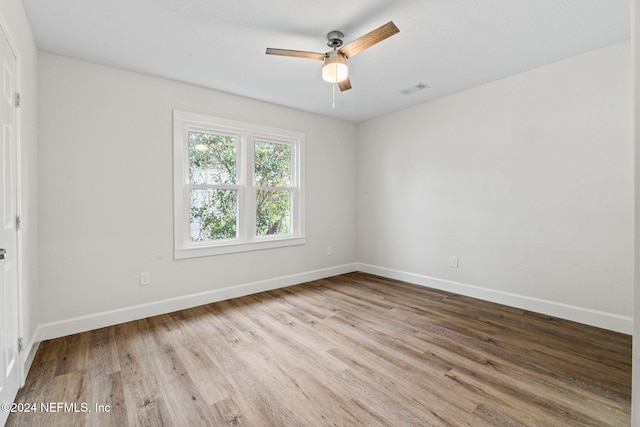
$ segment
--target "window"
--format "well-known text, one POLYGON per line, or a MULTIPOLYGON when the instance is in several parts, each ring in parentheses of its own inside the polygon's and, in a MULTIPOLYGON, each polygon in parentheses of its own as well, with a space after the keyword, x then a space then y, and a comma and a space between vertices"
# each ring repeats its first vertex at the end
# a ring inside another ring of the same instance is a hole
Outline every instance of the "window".
POLYGON ((304 199, 302 166, 304 134, 174 110, 174 206, 175 258, 178 259, 304 244, 304 199))

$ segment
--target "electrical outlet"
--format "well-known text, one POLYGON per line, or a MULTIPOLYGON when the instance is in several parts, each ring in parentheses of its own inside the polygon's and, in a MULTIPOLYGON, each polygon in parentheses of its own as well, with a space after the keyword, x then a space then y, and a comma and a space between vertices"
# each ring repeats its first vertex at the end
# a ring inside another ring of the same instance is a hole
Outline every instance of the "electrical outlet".
POLYGON ((326 253, 327 256, 331 256, 333 252, 332 250, 332 246, 327 246, 326 253))
POLYGON ((150 284, 150 273, 148 272, 141 272, 140 275, 139 282, 140 286, 146 286, 150 284))
POLYGON ((458 268, 459 264, 459 262, 458 257, 450 257, 450 267, 453 268, 458 268))

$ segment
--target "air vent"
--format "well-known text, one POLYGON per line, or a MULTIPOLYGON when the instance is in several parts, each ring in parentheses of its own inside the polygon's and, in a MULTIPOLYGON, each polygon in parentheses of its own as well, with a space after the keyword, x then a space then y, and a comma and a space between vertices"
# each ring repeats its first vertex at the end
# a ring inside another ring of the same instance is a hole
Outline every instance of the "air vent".
POLYGON ((399 91, 399 93, 403 94, 404 95, 409 95, 430 87, 426 84, 421 82, 414 85, 399 91))

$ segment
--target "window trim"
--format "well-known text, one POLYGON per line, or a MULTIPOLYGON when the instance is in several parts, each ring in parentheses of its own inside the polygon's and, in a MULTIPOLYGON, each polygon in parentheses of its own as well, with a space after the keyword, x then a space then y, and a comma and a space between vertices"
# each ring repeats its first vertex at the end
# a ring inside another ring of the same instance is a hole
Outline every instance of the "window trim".
POLYGON ((174 222, 174 259, 182 259, 268 249, 306 244, 305 224, 304 157, 304 133, 182 111, 173 110, 173 186, 174 222), (237 181, 238 197, 237 238, 217 241, 190 242, 190 191, 193 186, 188 180, 188 135, 190 131, 213 133, 217 132, 238 138, 238 174, 237 181), (255 195, 259 187, 254 184, 254 147, 256 141, 291 144, 292 150, 292 169, 291 186, 281 188, 291 192, 292 202, 291 220, 292 224, 292 234, 259 236, 256 232, 255 195))

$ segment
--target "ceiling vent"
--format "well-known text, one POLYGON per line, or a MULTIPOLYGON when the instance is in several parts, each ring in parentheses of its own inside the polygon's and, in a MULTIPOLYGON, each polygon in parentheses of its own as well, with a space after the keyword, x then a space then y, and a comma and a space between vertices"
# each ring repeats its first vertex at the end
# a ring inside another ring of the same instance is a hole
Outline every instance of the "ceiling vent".
POLYGON ((413 94, 429 87, 427 84, 421 82, 414 85, 399 91, 399 93, 403 94, 404 95, 408 95, 413 94))

